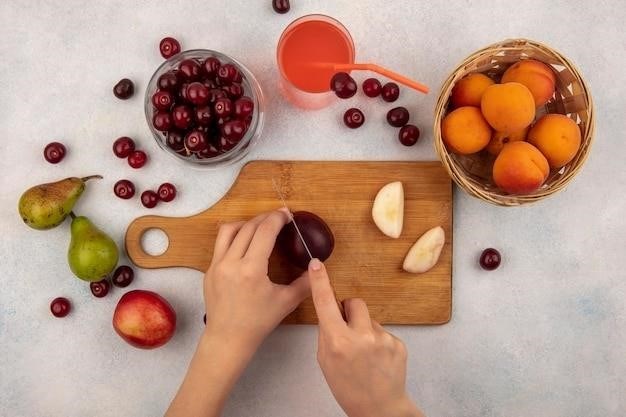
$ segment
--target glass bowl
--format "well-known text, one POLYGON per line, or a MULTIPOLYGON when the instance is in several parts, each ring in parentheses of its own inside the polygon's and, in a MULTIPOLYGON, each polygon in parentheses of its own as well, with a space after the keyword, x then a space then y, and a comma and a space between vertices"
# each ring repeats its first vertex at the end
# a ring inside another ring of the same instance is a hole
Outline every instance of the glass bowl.
POLYGON ((158 146, 174 158, 188 165, 197 167, 214 168, 231 164, 242 159, 259 140, 263 127, 265 106, 262 89, 254 76, 243 64, 231 57, 216 51, 203 49, 196 49, 182 52, 168 59, 159 66, 152 76, 146 89, 144 104, 146 121, 158 146), (200 64, 209 57, 214 57, 220 60, 221 64, 230 63, 238 69, 242 76, 241 84, 244 90, 243 95, 251 98, 254 104, 254 108, 249 126, 244 136, 235 147, 216 156, 208 158, 200 158, 194 154, 190 156, 181 155, 169 147, 166 142, 166 134, 154 128, 152 122, 155 111, 151 100, 154 93, 158 90, 157 81, 162 74, 177 68, 182 61, 188 59, 195 59, 200 64))

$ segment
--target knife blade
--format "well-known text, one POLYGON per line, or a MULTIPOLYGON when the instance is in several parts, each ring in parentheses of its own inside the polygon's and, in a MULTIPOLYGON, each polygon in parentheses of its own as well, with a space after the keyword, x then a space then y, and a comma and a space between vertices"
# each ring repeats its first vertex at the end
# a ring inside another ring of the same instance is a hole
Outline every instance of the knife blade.
MULTIPOLYGON (((287 205, 285 200, 274 178, 272 178, 272 182, 273 186, 285 209, 287 210, 290 220, 293 224, 301 242, 306 250, 311 261, 313 256, 299 228, 291 211, 287 205)), ((331 279, 329 278, 330 285, 334 295, 339 310, 344 321, 347 321, 345 311, 342 302, 340 302, 338 298, 331 279)))
POLYGON ((313 258, 312 254, 309 249, 307 244, 295 220, 291 211, 288 207, 284 198, 274 178, 272 178, 272 182, 275 189, 284 207, 287 211, 291 221, 295 228, 300 240, 304 247, 311 261, 313 258))

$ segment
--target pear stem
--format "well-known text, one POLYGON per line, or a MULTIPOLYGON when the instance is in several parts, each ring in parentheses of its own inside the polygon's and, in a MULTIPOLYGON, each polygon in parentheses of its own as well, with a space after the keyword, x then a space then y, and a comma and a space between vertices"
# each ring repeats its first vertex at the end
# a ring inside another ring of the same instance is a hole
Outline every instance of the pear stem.
POLYGON ((80 179, 84 182, 85 182, 92 179, 100 179, 104 178, 100 175, 90 175, 92 176, 87 176, 80 179))
POLYGON ((71 210, 69 214, 72 219, 75 219, 76 217, 75 213, 72 211, 71 210))

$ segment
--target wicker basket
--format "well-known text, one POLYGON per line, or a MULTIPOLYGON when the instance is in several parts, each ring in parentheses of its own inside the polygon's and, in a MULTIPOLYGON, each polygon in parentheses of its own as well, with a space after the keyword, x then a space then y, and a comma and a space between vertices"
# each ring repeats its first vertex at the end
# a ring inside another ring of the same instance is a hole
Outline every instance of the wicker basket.
POLYGON ((567 59, 556 51, 545 45, 525 39, 514 39, 491 45, 469 56, 452 74, 444 83, 435 109, 434 130, 434 144, 443 164, 451 177, 460 187, 472 196, 493 204, 505 206, 515 206, 540 200, 549 196, 564 188, 581 168, 587 158, 593 138, 594 127, 593 106, 592 99, 588 89, 578 70, 567 59), (554 69, 557 79, 555 96, 535 111, 537 119, 547 113, 558 113, 565 114, 576 122, 581 130, 581 147, 572 161, 557 171, 550 172, 549 177, 539 190, 527 195, 509 195, 495 185, 492 178, 493 157, 484 152, 472 155, 459 155, 448 152, 442 139, 441 124, 443 118, 449 110, 449 100, 452 89, 457 81, 469 73, 482 72, 497 81, 508 67, 519 60, 528 58, 539 60, 549 65, 554 69))

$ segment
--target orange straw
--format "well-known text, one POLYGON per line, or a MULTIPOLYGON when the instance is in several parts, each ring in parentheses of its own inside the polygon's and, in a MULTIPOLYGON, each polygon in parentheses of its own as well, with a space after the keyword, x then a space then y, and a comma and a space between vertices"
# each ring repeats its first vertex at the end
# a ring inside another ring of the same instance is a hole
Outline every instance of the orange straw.
POLYGON ((390 70, 375 64, 363 63, 340 64, 336 63, 315 63, 316 66, 331 67, 335 71, 367 70, 375 72, 425 94, 429 93, 429 88, 425 85, 390 70))

